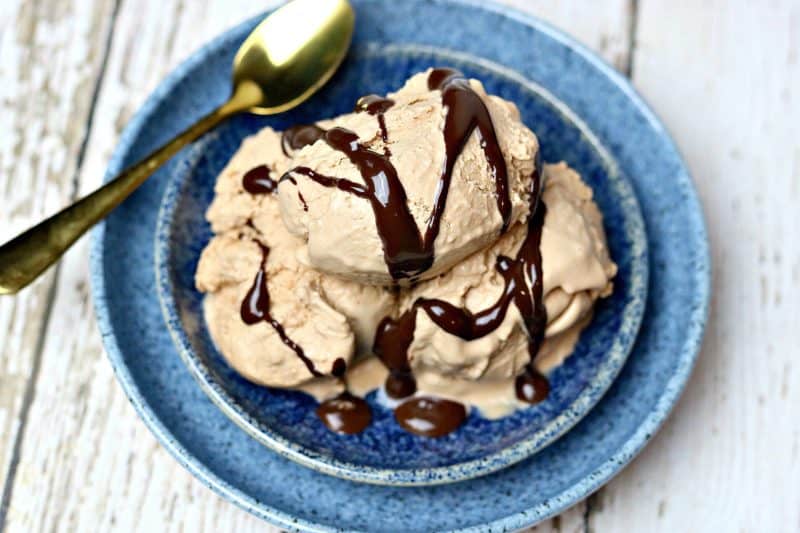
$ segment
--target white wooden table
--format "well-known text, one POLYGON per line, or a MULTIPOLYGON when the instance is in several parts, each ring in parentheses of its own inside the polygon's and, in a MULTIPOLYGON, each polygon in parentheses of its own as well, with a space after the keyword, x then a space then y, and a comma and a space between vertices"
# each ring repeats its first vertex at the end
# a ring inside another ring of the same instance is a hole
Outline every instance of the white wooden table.
MULTIPOLYGON (((714 262, 713 303, 705 343, 689 387, 666 425, 630 467, 592 497, 537 529, 541 531, 797 531, 800 527, 800 66, 800 2, 729 0, 505 0, 564 28, 627 74, 667 124, 689 162, 706 209, 714 262)), ((163 450, 137 417, 114 378, 103 352, 89 297, 86 238, 66 255, 61 265, 16 297, 0 298, 0 527, 12 531, 263 531, 271 528, 200 485, 163 450)), ((100 184, 107 160, 126 121, 162 77, 193 50, 219 32, 263 9, 264 2, 245 0, 1 0, 0 5, 0 242, 100 184)))

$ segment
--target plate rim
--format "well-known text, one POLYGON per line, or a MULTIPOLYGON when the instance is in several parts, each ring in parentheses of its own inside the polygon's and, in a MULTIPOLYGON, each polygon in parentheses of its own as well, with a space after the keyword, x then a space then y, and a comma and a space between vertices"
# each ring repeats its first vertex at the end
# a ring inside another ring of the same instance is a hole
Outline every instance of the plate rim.
MULTIPOLYGON (((538 31, 572 51, 610 80, 641 114, 651 128, 662 133, 662 142, 673 151, 682 172, 679 178, 685 187, 687 203, 695 218, 692 230, 697 246, 697 263, 692 276, 696 289, 694 293, 697 305, 692 308, 688 326, 674 370, 650 411, 616 451, 589 473, 546 502, 528 510, 520 511, 484 524, 457 529, 453 531, 476 532, 486 528, 517 529, 526 527, 555 515, 589 495, 621 470, 640 452, 668 417, 685 387, 699 352, 709 312, 711 285, 711 260, 706 220, 691 174, 683 156, 667 130, 641 95, 634 89, 629 80, 589 49, 564 32, 536 17, 490 0, 432 0, 436 2, 476 8, 506 17, 538 31)), ((335 529, 294 516, 255 499, 216 475, 174 438, 168 428, 155 416, 124 362, 121 349, 112 327, 110 314, 106 302, 106 288, 103 273, 103 243, 107 224, 103 222, 93 231, 90 250, 91 286, 99 330, 113 371, 135 411, 157 439, 178 462, 206 486, 254 515, 291 530, 330 531, 335 529)), ((203 55, 231 38, 231 34, 254 23, 264 14, 248 19, 222 32, 196 50, 165 77, 136 112, 121 135, 104 177, 106 182, 121 168, 125 153, 154 111, 153 107, 187 72, 201 63, 203 55)), ((264 5, 266 13, 281 2, 273 0, 264 5)))

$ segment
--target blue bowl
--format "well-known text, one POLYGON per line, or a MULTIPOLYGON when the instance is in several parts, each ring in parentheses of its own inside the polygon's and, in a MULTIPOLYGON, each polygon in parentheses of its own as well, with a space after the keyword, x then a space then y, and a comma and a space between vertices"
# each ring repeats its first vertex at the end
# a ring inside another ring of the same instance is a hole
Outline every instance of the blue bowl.
MULTIPOLYGON (((356 42, 345 64, 320 94, 293 112, 274 117, 243 116, 227 122, 179 157, 163 200, 156 238, 156 264, 159 293, 166 320, 180 353, 195 377, 216 404, 248 433, 285 456, 326 473, 364 482, 408 485, 446 483, 486 474, 524 459, 566 432, 589 411, 611 384, 631 350, 643 314, 647 280, 646 238, 640 210, 631 186, 594 134, 561 102, 539 86, 510 71, 474 57, 412 46, 378 46, 356 42), (489 92, 516 102, 524 122, 540 136, 544 161, 567 161, 592 187, 604 217, 611 255, 619 266, 613 296, 600 302, 593 322, 583 333, 573 355, 550 375, 551 391, 546 401, 498 420, 487 420, 474 411, 459 429, 443 438, 433 439, 407 433, 395 422, 392 411, 376 401, 376 392, 367 397, 373 412, 373 424, 357 435, 332 434, 315 415, 316 401, 303 393, 256 386, 238 375, 215 348, 203 317, 202 295, 194 287, 194 275, 201 252, 213 234, 203 216, 212 199, 216 178, 245 137, 268 125, 278 130, 340 114, 349 111, 361 94, 385 93, 400 87, 409 76, 436 65, 454 67, 482 81, 489 92)), ((224 79, 226 70, 213 74, 224 79)))
MULTIPOLYGON (((402 2, 355 0, 358 21, 354 58, 402 47, 413 61, 447 59, 471 74, 492 79, 491 91, 518 90, 533 84, 508 82, 522 78, 537 83, 581 118, 587 127, 607 150, 634 189, 644 215, 650 269, 645 315, 631 354, 615 382, 599 402, 569 433, 523 461, 483 477, 433 487, 392 487, 355 483, 317 472, 277 454, 239 428, 210 401, 175 348, 156 297, 155 239, 158 214, 169 184, 180 198, 180 178, 201 154, 190 154, 163 167, 95 232, 92 260, 92 283, 98 321, 110 359, 123 388, 144 421, 169 451, 204 483, 246 509, 286 529, 411 531, 450 530, 514 530, 554 515, 592 492, 617 472, 645 445, 670 411, 688 377, 701 340, 709 296, 709 258, 702 213, 687 170, 663 127, 623 78, 575 42, 538 21, 503 8, 456 0, 409 0, 402 2)), ((172 73, 148 100, 126 130, 108 171, 109 178, 218 104, 226 93, 227 78, 218 75, 229 67, 233 50, 257 21, 250 20, 213 41, 172 73)), ((546 139, 559 133, 531 124, 546 139)), ((314 116, 313 103, 296 112, 314 116)), ((598 195, 610 195, 613 187, 598 187, 598 195)), ((608 217, 610 197, 599 199, 608 217)), ((545 158, 552 160, 559 156, 545 148, 545 158)), ((317 97, 324 100, 337 81, 317 97)))

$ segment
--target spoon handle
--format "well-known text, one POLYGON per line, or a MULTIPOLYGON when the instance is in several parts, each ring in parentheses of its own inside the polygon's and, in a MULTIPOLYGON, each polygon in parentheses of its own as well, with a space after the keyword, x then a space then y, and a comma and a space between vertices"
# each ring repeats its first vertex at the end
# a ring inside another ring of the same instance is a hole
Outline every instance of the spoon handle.
POLYGON ((201 119, 173 139, 90 194, 0 246, 0 294, 14 293, 26 286, 60 258, 63 253, 83 234, 116 207, 135 190, 158 168, 185 146, 192 142, 231 115, 245 110, 260 99, 260 90, 256 96, 252 90, 241 90, 239 86, 229 101, 201 119))

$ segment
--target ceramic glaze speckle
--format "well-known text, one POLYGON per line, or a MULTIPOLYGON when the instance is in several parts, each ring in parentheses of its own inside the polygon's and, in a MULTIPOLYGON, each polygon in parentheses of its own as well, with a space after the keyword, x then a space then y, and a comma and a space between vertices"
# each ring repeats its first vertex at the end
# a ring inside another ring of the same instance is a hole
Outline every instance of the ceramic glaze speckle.
MULTIPOLYGON (((517 529, 551 516, 590 493, 622 467, 644 445, 669 412, 687 378, 700 343, 708 301, 708 251, 702 216, 687 170, 661 126, 624 80, 578 45, 540 23, 498 8, 487 8, 463 2, 410 0, 402 3, 355 1, 358 18, 355 63, 384 51, 398 72, 412 72, 424 67, 420 58, 456 50, 488 60, 486 65, 463 56, 457 65, 482 78, 482 69, 495 70, 488 88, 514 100, 513 95, 500 92, 520 85, 488 65, 499 65, 541 85, 582 118, 631 181, 642 208, 647 233, 651 271, 645 318, 632 353, 615 384, 591 412, 566 435, 528 459, 490 475, 463 482, 432 487, 398 488, 353 483, 316 472, 279 456, 242 431, 209 401, 181 360, 166 329, 155 293, 154 240, 158 210, 170 178, 186 171, 180 165, 199 164, 198 153, 191 151, 162 169, 108 219, 95 234, 92 277, 99 322, 110 357, 125 390, 146 423, 170 451, 205 483, 250 511, 288 529, 422 530, 517 529), (408 54, 408 42, 416 43, 428 49, 408 54), (427 20, 446 20, 447 32, 439 24, 427 26, 427 20), (391 26, 376 22, 392 19, 391 26)), ((151 97, 127 129, 108 172, 110 177, 223 100, 227 93, 227 72, 235 48, 255 22, 250 21, 217 39, 176 70, 151 97)), ((292 123, 318 105, 327 114, 347 111, 352 102, 341 100, 339 75, 328 89, 275 125, 292 123)), ((258 128, 257 118, 242 117, 204 142, 220 146, 228 128, 258 128)), ((547 137, 560 134, 530 123, 545 143, 545 158, 552 161, 547 137)), ((385 91, 397 80, 376 78, 370 90, 385 91)), ((611 186, 596 189, 602 208, 610 199, 611 186)), ((191 314, 180 317, 189 331, 197 332, 201 324, 190 325, 191 314)))

